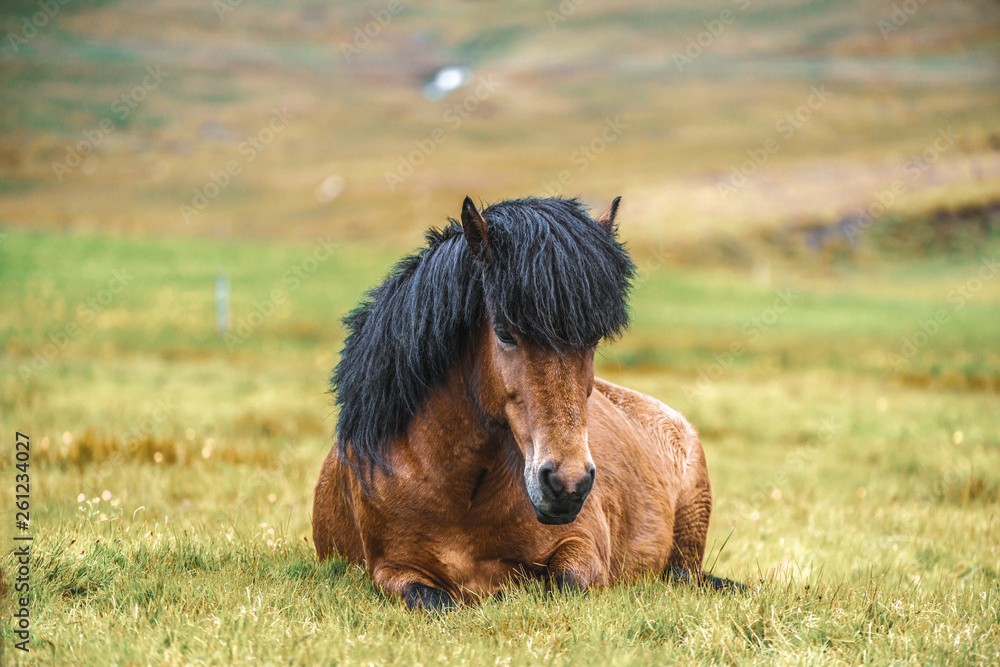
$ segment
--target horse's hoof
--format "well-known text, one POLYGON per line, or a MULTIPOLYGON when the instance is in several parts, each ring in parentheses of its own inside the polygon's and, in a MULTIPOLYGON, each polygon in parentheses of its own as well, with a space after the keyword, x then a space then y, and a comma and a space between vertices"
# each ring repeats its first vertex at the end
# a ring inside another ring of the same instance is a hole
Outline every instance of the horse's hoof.
POLYGON ((408 609, 423 609, 430 612, 451 611, 457 608, 456 603, 446 591, 421 584, 415 583, 407 587, 404 597, 408 609))
POLYGON ((704 575, 703 584, 710 587, 714 590, 729 593, 747 593, 747 587, 743 584, 739 582, 725 578, 716 577, 710 574, 704 575))
POLYGON ((556 589, 562 593, 572 593, 577 594, 586 592, 586 588, 580 578, 570 572, 562 572, 555 575, 553 579, 556 589))
POLYGON ((691 579, 688 571, 680 567, 670 567, 666 572, 666 577, 668 581, 674 581, 684 583, 688 582, 691 579))
MULTIPOLYGON (((729 579, 717 577, 710 574, 702 574, 697 579, 698 585, 711 588, 712 590, 729 593, 744 593, 748 590, 744 584, 729 579)), ((674 581, 686 583, 691 581, 691 574, 685 569, 678 567, 672 567, 667 570, 666 574, 668 581, 674 581)))

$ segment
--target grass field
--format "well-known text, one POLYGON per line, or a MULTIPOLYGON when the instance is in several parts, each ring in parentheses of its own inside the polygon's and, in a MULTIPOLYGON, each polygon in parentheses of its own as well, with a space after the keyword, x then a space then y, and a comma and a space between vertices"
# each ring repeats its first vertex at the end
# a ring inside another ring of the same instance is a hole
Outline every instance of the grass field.
POLYGON ((4 528, 0 532, 0 665, 281 664, 1000 664, 1000 101, 1000 7, 995 2, 798 0, 405 2, 386 20, 389 1, 13 0, 0 5, 0 245, 0 470, 4 528), (580 196, 596 208, 623 194, 621 229, 640 267, 629 334, 598 351, 597 374, 655 396, 681 410, 702 433, 716 497, 707 565, 748 585, 746 595, 721 596, 655 580, 572 596, 528 588, 441 617, 408 612, 355 566, 315 560, 309 523, 312 491, 337 418, 326 386, 342 343, 340 319, 401 255, 470 196, 479 201, 556 193, 580 196), (10 617, 17 605, 14 511, 17 431, 31 437, 31 655, 16 650, 10 617), (443 100, 424 99, 422 86, 445 65, 468 66, 474 78, 443 100), (215 330, 214 285, 220 273, 232 283, 232 334, 221 339, 215 330), (352 53, 358 30, 377 33, 352 53))
MULTIPOLYGON (((2 624, 3 664, 435 664, 892 663, 989 664, 1000 661, 1000 437, 998 431, 1000 278, 983 269, 996 244, 965 255, 872 267, 844 264, 835 278, 785 270, 764 286, 720 270, 681 274, 645 260, 633 302, 634 325, 624 339, 601 350, 598 374, 649 393, 684 411, 699 429, 707 450, 716 499, 707 564, 749 585, 747 595, 720 596, 655 580, 582 595, 553 595, 534 587, 438 618, 411 612, 378 591, 364 572, 341 562, 317 563, 310 542, 311 491, 335 421, 325 383, 342 340, 337 320, 384 271, 396 254, 371 246, 145 239, 7 231, 0 244, 0 326, 5 368, 0 387, 4 508, 14 504, 14 431, 31 436, 32 640, 30 657, 14 649, 10 623, 2 624), (225 342, 214 331, 213 282, 220 271, 232 280, 234 325, 280 302, 246 338, 225 342), (915 333, 940 309, 949 317, 926 341, 915 333), (721 355, 736 341, 746 348, 730 360, 721 355), (951 290, 966 290, 960 307, 951 290), (909 355, 903 338, 920 344, 909 355)), ((14 560, 11 540, 3 546, 4 609, 12 609, 14 560)))

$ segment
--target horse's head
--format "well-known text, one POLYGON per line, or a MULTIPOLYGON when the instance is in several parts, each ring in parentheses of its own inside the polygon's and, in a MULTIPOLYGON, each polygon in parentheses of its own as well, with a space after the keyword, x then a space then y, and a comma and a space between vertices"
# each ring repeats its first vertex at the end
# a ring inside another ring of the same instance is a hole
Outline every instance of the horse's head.
POLYGON ((634 267, 615 237, 614 222, 618 201, 596 221, 579 212, 578 204, 561 200, 531 200, 552 206, 538 219, 512 211, 486 209, 487 220, 467 197, 461 214, 465 238, 482 267, 487 315, 481 334, 480 380, 484 409, 507 424, 524 459, 524 483, 538 521, 547 524, 572 523, 584 505, 598 475, 588 446, 587 403, 594 384, 594 349, 601 338, 617 334, 626 324, 625 298, 634 267), (575 219, 558 221, 562 208, 575 213, 575 219))
POLYGON ((548 524, 562 524, 574 521, 594 485, 596 470, 589 450, 587 424, 587 401, 593 386, 593 348, 564 352, 532 344, 495 322, 491 322, 488 345, 494 390, 502 406, 500 411, 524 457, 524 482, 538 521, 548 524))

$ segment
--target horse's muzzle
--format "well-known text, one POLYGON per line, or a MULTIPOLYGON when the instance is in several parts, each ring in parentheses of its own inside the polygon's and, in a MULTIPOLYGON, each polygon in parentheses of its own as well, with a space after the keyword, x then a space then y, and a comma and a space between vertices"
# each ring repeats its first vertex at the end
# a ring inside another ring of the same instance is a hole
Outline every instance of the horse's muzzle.
MULTIPOLYGON (((562 525, 572 523, 576 518, 579 513, 579 509, 575 512, 567 514, 555 515, 544 513, 536 507, 534 507, 536 518, 540 523, 547 525, 562 525)), ((582 503, 580 507, 582 508, 582 503)))
POLYGON ((560 525, 570 523, 576 519, 593 487, 596 476, 596 469, 592 463, 588 463, 582 475, 574 479, 568 479, 566 475, 561 474, 552 463, 546 462, 539 467, 532 480, 527 480, 530 497, 538 522, 548 525, 560 525))

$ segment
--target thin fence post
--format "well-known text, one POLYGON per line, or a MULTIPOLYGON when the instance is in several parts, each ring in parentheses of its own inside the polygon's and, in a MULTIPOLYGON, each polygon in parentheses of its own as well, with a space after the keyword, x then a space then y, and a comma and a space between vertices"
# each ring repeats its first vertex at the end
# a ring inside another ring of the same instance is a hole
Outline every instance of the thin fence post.
POLYGON ((215 286, 215 294, 217 333, 222 338, 229 332, 230 326, 230 283, 227 275, 220 273, 216 275, 215 286))

